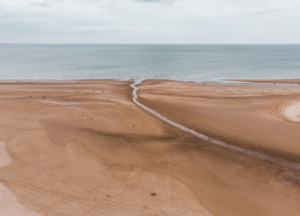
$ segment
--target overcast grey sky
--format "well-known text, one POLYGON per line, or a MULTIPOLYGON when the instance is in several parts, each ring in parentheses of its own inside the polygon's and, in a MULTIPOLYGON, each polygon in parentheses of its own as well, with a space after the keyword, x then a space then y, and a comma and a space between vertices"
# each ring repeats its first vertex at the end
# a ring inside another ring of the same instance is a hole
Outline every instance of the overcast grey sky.
POLYGON ((300 43, 300 0, 179 0, 0 0, 0 43, 300 43))

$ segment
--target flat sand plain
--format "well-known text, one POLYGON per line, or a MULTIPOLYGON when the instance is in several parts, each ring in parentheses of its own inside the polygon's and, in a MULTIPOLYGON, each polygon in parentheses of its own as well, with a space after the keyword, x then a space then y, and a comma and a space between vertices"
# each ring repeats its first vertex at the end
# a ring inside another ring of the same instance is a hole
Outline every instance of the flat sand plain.
MULTIPOLYGON (((38 82, 0 82, 0 140, 5 149, 0 154, 10 157, 0 169, 0 215, 18 215, 21 210, 26 215, 197 215, 226 215, 230 216, 251 215, 300 215, 300 172, 273 163, 230 151, 175 128, 158 119, 133 103, 131 81, 99 80, 85 81, 38 82)), ((261 152, 291 162, 300 164, 300 123, 290 121, 285 116, 285 107, 300 100, 300 86, 257 86, 189 83, 164 80, 145 80, 140 86, 139 102, 160 113, 176 122, 229 144, 261 152)))

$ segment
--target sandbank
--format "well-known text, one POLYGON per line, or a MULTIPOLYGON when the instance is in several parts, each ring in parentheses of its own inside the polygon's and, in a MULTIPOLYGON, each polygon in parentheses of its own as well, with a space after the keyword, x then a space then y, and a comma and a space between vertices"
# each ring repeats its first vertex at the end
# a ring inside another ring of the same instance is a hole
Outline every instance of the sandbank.
MULTIPOLYGON (((6 166, 0 167, 0 183, 5 187, 3 191, 10 191, 19 205, 27 211, 45 215, 218 215, 238 216, 269 215, 299 215, 300 186, 300 175, 298 171, 261 159, 229 150, 174 127, 158 118, 135 104, 133 100, 133 90, 130 86, 133 81, 102 80, 89 81, 83 81, 0 82, 1 95, 0 100, 0 140, 6 140, 6 149, 12 161, 6 166)), ((137 87, 141 88, 137 93, 139 102, 175 122, 205 135, 232 145, 259 152, 293 163, 300 163, 299 124, 287 121, 277 114, 283 106, 297 103, 300 95, 299 86, 255 85, 243 85, 183 82, 166 80, 145 80, 137 87)), ((6 210, 14 211, 17 207, 6 205, 6 210)))

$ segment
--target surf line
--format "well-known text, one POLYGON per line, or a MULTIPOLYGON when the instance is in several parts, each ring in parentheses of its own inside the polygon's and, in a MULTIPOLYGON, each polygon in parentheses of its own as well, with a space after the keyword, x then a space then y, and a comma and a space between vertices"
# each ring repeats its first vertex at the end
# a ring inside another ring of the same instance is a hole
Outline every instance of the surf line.
MULTIPOLYGON (((251 150, 249 150, 231 145, 221 141, 210 138, 210 143, 212 143, 233 151, 241 153, 264 160, 272 162, 276 164, 282 165, 282 166, 300 171, 300 164, 291 163, 272 157, 262 153, 251 150)), ((171 125, 184 131, 192 134, 199 138, 203 139, 204 140, 208 140, 209 137, 197 132, 177 123, 172 121, 158 113, 154 111, 140 103, 138 101, 137 91, 140 90, 136 85, 139 85, 144 79, 140 80, 136 80, 131 86, 134 90, 133 91, 133 99, 134 103, 155 116, 171 125)))

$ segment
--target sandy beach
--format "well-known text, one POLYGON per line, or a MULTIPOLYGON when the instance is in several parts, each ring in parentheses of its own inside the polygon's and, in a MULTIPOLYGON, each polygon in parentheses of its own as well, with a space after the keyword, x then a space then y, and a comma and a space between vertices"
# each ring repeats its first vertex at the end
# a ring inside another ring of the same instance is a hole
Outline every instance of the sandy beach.
MULTIPOLYGON (((229 150, 171 125, 138 106, 133 100, 133 81, 101 80, 81 80, 83 81, 16 82, 0 81, 0 157, 0 211, 0 215, 46 215, 79 215, 205 215, 244 216, 263 215, 276 216, 300 214, 300 171, 266 160, 229 150)), ((184 82, 165 80, 145 80, 139 85, 138 102, 171 120, 192 130, 233 146, 261 153, 289 163, 300 164, 300 112, 300 86, 262 85, 250 85, 184 82)))

